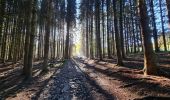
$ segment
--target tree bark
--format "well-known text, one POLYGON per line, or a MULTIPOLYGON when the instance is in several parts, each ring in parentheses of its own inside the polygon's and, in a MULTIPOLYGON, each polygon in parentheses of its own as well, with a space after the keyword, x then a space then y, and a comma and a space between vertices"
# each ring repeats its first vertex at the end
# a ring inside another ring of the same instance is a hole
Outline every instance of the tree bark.
POLYGON ((105 4, 104 6, 105 0, 102 0, 102 25, 103 39, 103 59, 105 56, 105 15, 104 8, 105 4))
POLYGON ((143 45, 144 49, 144 75, 153 75, 157 74, 158 67, 157 67, 155 54, 154 53, 151 39, 151 35, 149 27, 149 19, 147 14, 147 10, 146 1, 144 0, 138 0, 139 2, 139 7, 140 21, 142 32, 143 45))
POLYGON ((91 24, 90 28, 91 26, 91 31, 90 44, 91 45, 90 48, 90 58, 93 59, 94 58, 94 54, 93 49, 94 48, 93 45, 93 15, 91 15, 91 24))
MULTIPOLYGON (((3 25, 5 12, 5 9, 6 5, 5 7, 6 1, 7 0, 1 0, 0 3, 0 13, 1 11, 0 16, 0 43, 2 43, 2 35, 3 33, 2 34, 3 29, 3 25)), ((0 44, 0 48, 1 48, 2 44, 0 44)), ((0 51, 1 51, 2 50, 0 50, 0 51)))
POLYGON ((108 58, 111 58, 111 53, 110 48, 111 50, 110 45, 110 27, 109 23, 110 19, 110 0, 108 0, 106 1, 107 5, 107 50, 108 58))
POLYGON ((86 57, 89 58, 89 25, 88 14, 86 13, 87 14, 86 17, 86 57))
POLYGON ((117 17, 116 13, 117 15, 116 6, 116 0, 113 0, 113 4, 114 16, 114 23, 115 33, 116 47, 117 61, 117 65, 122 66, 123 64, 122 57, 120 49, 121 49, 120 46, 120 35, 118 29, 118 22, 117 17))
POLYGON ((133 43, 133 49, 131 46, 131 52, 137 53, 136 52, 136 39, 134 25, 134 13, 133 15, 134 11, 133 12, 134 9, 133 8, 134 4, 132 4, 132 0, 129 0, 130 4, 130 8, 131 12, 130 16, 131 18, 131 22, 132 34, 131 38, 133 42, 130 43, 133 43))
POLYGON ((28 66, 29 68, 28 63, 28 56, 29 52, 30 40, 31 28, 32 14, 32 6, 33 0, 28 0, 24 3, 27 3, 28 7, 27 8, 26 15, 27 13, 26 20, 26 25, 27 23, 26 28, 25 42, 24 53, 24 61, 23 74, 27 77, 28 76, 29 78, 28 72, 29 74, 28 70, 28 66))
POLYGON ((52 4, 52 0, 47 0, 47 18, 46 16, 47 23, 45 27, 46 29, 45 33, 46 31, 45 36, 44 51, 44 58, 43 67, 43 71, 46 71, 44 72, 48 71, 48 63, 49 49, 49 44, 50 32, 51 28, 50 30, 51 26, 50 28, 51 24, 51 16, 52 4))
POLYGON ((65 51, 65 59, 69 59, 69 39, 70 31, 69 33, 70 27, 69 29, 70 26, 68 21, 67 24, 67 31, 66 38, 65 51))
POLYGON ((36 21, 37 23, 36 13, 37 7, 36 9, 37 5, 37 0, 34 0, 33 4, 32 15, 31 31, 30 36, 30 43, 28 57, 28 67, 26 75, 27 78, 31 78, 32 77, 32 73, 33 61, 34 43, 35 36, 36 34, 35 35, 36 31, 36 21))
POLYGON ((102 52, 101 43, 100 30, 100 1, 99 0, 95 0, 95 7, 96 13, 95 11, 96 17, 96 38, 97 42, 96 40, 97 44, 97 52, 98 50, 97 54, 99 55, 99 59, 102 60, 103 59, 102 56, 102 52))
POLYGON ((119 22, 120 26, 119 24, 120 28, 120 38, 121 50, 122 58, 125 58, 125 53, 124 44, 124 40, 123 27, 123 10, 124 0, 120 0, 119 3, 120 1, 120 15, 119 22))
MULTIPOLYGON (((167 51, 167 47, 166 43, 165 32, 164 24, 162 12, 162 6, 161 1, 163 0, 159 0, 160 13, 161 21, 162 34, 163 38, 164 51, 167 51)), ((170 1, 169 0, 169 2, 170 2, 170 1)))
POLYGON ((153 29, 153 33, 154 41, 155 51, 158 52, 160 51, 158 45, 158 40, 157 31, 156 24, 155 20, 156 22, 155 17, 155 13, 154 9, 153 0, 150 0, 150 4, 151 10, 152 16, 151 14, 152 18, 153 29))

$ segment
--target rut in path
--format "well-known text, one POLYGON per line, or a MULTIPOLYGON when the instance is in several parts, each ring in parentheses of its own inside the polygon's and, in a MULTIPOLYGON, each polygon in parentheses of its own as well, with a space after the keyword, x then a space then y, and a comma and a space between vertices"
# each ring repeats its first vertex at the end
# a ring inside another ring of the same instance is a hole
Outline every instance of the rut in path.
POLYGON ((44 87, 43 93, 40 94, 39 100, 76 100, 99 100, 97 99, 104 100, 113 100, 114 98, 113 96, 108 93, 104 90, 103 90, 92 80, 85 75, 73 61, 69 60, 67 61, 66 61, 63 67, 56 72, 53 78, 46 87, 45 89, 44 87))

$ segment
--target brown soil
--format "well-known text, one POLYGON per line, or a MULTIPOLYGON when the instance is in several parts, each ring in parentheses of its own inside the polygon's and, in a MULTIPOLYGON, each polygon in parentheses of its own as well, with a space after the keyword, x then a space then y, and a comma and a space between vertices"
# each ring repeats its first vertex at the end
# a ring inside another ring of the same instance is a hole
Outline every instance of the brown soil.
POLYGON ((12 63, 5 67, 1 67, 0 70, 0 90, 0 100, 2 99, 9 100, 27 100, 36 99, 40 94, 43 90, 43 89, 51 78, 56 70, 59 68, 60 64, 63 64, 60 62, 61 63, 55 62, 53 66, 52 65, 48 73, 42 73, 41 69, 42 63, 42 61, 38 61, 34 63, 33 72, 33 78, 31 80, 25 81, 24 76, 21 75, 22 71, 22 64, 18 63, 16 64, 12 64, 12 63))
POLYGON ((115 63, 116 60, 106 59, 104 59, 104 61, 93 60, 87 59, 82 59, 76 58, 75 61, 85 73, 98 83, 103 89, 116 96, 118 100, 128 100, 135 99, 139 98, 153 100, 151 99, 162 100, 170 100, 170 81, 169 77, 170 69, 170 55, 158 54, 160 61, 159 63, 160 67, 160 76, 144 76, 142 70, 143 66, 143 62, 142 55, 134 56, 135 55, 130 55, 124 62, 125 66, 116 66, 115 63))
MULTIPOLYGON (((65 95, 59 91, 68 86, 67 85, 68 80, 76 80, 72 82, 73 86, 78 86, 78 88, 72 89, 78 92, 74 92, 79 95, 79 96, 83 95, 84 99, 85 98, 93 97, 89 100, 114 100, 112 99, 121 100, 170 100, 170 54, 166 53, 157 54, 159 62, 160 70, 158 76, 144 76, 142 71, 143 67, 143 54, 138 54, 130 55, 123 61, 125 66, 116 66, 116 59, 104 59, 103 61, 87 59, 77 58, 72 59, 72 61, 67 61, 67 66, 63 67, 59 67, 63 62, 52 62, 52 67, 51 65, 48 73, 44 74, 41 73, 42 61, 38 61, 34 63, 33 74, 33 79, 30 81, 25 81, 23 76, 21 75, 22 71, 22 64, 19 62, 15 64, 11 62, 4 64, 0 64, 0 99, 13 100, 36 100, 43 95, 44 91, 50 94, 49 89, 53 90, 53 94, 54 98, 57 95, 62 97, 59 98, 65 98, 61 96, 65 95), (51 82, 55 82, 54 86, 50 86, 51 82), (77 67, 74 67, 76 63, 77 67), (57 71, 60 69, 59 73, 57 71), (56 88, 53 87, 57 86, 56 88), (75 90, 77 89, 80 91, 75 90), (86 94, 85 96, 84 91, 86 94), (64 88, 63 86, 64 83, 64 88)), ((71 89, 67 91, 72 91, 71 89)))

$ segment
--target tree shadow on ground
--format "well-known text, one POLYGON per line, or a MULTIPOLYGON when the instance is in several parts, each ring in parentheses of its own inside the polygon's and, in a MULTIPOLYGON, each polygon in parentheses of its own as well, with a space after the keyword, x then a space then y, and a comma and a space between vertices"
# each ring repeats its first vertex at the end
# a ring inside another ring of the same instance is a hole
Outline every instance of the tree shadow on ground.
MULTIPOLYGON (((125 74, 121 72, 116 72, 112 69, 108 70, 110 69, 105 70, 98 68, 94 66, 89 66, 89 64, 85 63, 83 64, 85 64, 87 68, 92 69, 100 73, 108 76, 109 77, 115 78, 116 80, 120 81, 124 84, 126 85, 122 86, 122 88, 128 88, 128 90, 129 90, 133 93, 137 93, 139 95, 144 96, 153 95, 153 98, 165 98, 160 96, 156 97, 156 96, 160 94, 164 94, 170 96, 170 87, 164 86, 166 87, 164 87, 159 84, 150 82, 147 80, 151 80, 149 79, 145 79, 137 78, 129 76, 128 76, 125 74)), ((170 97, 167 98, 169 99, 170 99, 170 97)), ((167 97, 165 97, 166 100, 167 97)), ((84 61, 79 61, 82 62, 84 61)), ((147 98, 146 100, 148 100, 147 98)))
MULTIPOLYGON (((91 86, 93 86, 97 91, 98 92, 104 95, 105 97, 106 98, 108 99, 106 100, 114 100, 115 98, 115 96, 111 94, 107 91, 105 90, 100 86, 99 85, 98 83, 87 74, 86 73, 86 77, 91 86)), ((93 99, 95 100, 95 98, 93 99)))
MULTIPOLYGON (((38 82, 38 79, 40 79, 46 75, 44 74, 42 74, 41 71, 42 66, 42 62, 35 64, 33 68, 33 78, 31 80, 27 81, 25 79, 23 75, 21 75, 22 71, 22 67, 17 68, 12 71, 1 77, 0 78, 0 99, 5 99, 9 97, 16 97, 18 93, 25 91, 27 88, 29 91, 29 88, 33 88, 35 87, 32 87, 37 85, 36 89, 37 88, 39 88, 35 91, 33 92, 38 92, 42 90, 43 89, 39 89, 42 88, 44 84, 48 82, 50 79, 51 78, 41 81, 42 82, 38 82)), ((32 91, 31 89, 30 91, 32 91)))
MULTIPOLYGON (((1 87, 0 85, 0 90, 1 92, 0 93, 1 97, 6 98, 10 96, 14 96, 19 92, 26 88, 31 82, 32 81, 28 82, 25 82, 24 78, 25 77, 21 75, 22 71, 22 67, 20 65, 20 68, 15 69, 12 71, 8 73, 2 77, 0 79, 1 79, 0 81, 1 87)), ((33 68, 33 76, 36 72, 34 71, 38 69, 37 66, 39 66, 39 64, 37 65, 33 68)))
MULTIPOLYGON (((128 55, 123 61, 124 65, 121 67, 129 68, 135 70, 142 71, 142 70, 144 67, 143 55, 141 54, 130 54, 132 55, 128 55)), ((160 70, 158 71, 158 75, 161 76, 165 77, 170 78, 170 66, 169 68, 170 64, 170 54, 168 53, 157 53, 158 66, 160 70)), ((112 58, 114 59, 106 59, 103 61, 108 62, 114 64, 116 64, 116 57, 112 58)), ((97 63, 97 64, 107 67, 105 65, 103 64, 104 65, 97 63)), ((139 72, 142 74, 144 73, 139 72)))
MULTIPOLYGON (((111 94, 107 91, 102 88, 99 84, 86 73, 83 72, 83 73, 85 76, 87 80, 87 82, 92 86, 90 87, 96 88, 94 89, 98 91, 97 92, 101 94, 108 100, 114 100, 115 98, 115 96, 111 94)), ((75 63, 78 67, 79 65, 78 66, 75 62, 74 65, 75 63)), ((95 100, 95 98, 92 99, 95 100)), ((81 70, 80 67, 79 69, 81 70)), ((91 88, 90 90, 92 90, 91 88)))
MULTIPOLYGON (((49 87, 43 88, 46 90, 47 88, 47 93, 46 92, 43 94, 48 94, 49 96, 45 97, 48 99, 53 99, 57 100, 63 98, 61 99, 65 99, 68 95, 70 99, 74 98, 75 95, 78 100, 95 100, 97 99, 95 98, 100 98, 102 94, 102 98, 103 97, 108 100, 114 100, 114 96, 110 94, 105 90, 104 90, 90 77, 86 74, 82 72, 80 68, 76 64, 71 61, 67 61, 64 65, 60 70, 58 73, 54 74, 55 78, 54 78, 52 83, 48 84, 51 86, 49 87), (64 87, 65 88, 66 86, 64 85, 68 85, 69 89, 70 90, 65 91, 64 87), (100 96, 98 97, 92 94, 100 94, 100 96), (76 86, 76 88, 72 88, 72 84, 74 86, 76 86)), ((44 99, 38 95, 37 98, 42 99, 44 99)), ((41 92, 40 94, 42 94, 41 92)))

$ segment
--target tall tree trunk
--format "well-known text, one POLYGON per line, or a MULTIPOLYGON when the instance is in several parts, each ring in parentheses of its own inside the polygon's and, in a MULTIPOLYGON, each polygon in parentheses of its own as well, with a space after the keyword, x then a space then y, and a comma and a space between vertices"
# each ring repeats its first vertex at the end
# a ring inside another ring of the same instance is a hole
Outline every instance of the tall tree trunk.
POLYGON ((65 51, 65 59, 69 59, 69 37, 70 31, 69 33, 70 27, 69 29, 70 26, 68 21, 67 24, 67 31, 66 38, 65 51))
MULTIPOLYGON (((54 26, 54 31, 53 35, 54 33, 53 40, 53 59, 57 58, 56 57, 56 23, 54 26)), ((58 55, 58 57, 59 57, 59 56, 58 55)))
POLYGON ((154 43, 155 47, 155 51, 158 52, 160 51, 158 45, 158 41, 157 30, 156 26, 155 13, 154 9, 153 0, 150 0, 150 4, 152 16, 153 30, 154 43))
MULTIPOLYGON (((63 32, 63 39, 62 37, 63 46, 62 44, 63 54, 63 58, 65 58, 65 34, 63 32)), ((64 30, 64 27, 63 28, 64 30)))
POLYGON ((51 26, 50 28, 51 24, 51 16, 52 4, 52 0, 48 0, 46 1, 47 3, 47 15, 46 19, 47 23, 45 27, 46 28, 45 32, 45 36, 44 51, 44 58, 43 67, 43 71, 46 71, 44 72, 48 71, 48 63, 49 49, 49 44, 50 32, 51 28, 50 30, 51 26))
POLYGON ((36 9, 37 5, 37 0, 34 0, 33 4, 32 17, 31 29, 30 38, 30 43, 28 57, 28 67, 26 75, 27 78, 31 78, 32 76, 32 72, 33 62, 33 58, 34 44, 35 34, 36 36, 35 32, 36 34, 36 20, 37 22, 36 18, 37 20, 36 16, 36 12, 37 8, 36 9))
POLYGON ((111 58, 111 53, 110 48, 111 50, 110 45, 110 24, 109 26, 110 18, 110 0, 108 0, 106 1, 107 7, 107 50, 108 58, 111 58))
POLYGON ((116 13, 117 15, 116 6, 116 2, 117 4, 116 0, 113 0, 113 4, 114 16, 114 23, 115 33, 116 47, 117 61, 117 65, 122 66, 123 64, 122 57, 120 49, 120 37, 118 29, 118 22, 117 17, 116 13))
MULTIPOLYGON (((163 38, 164 51, 167 51, 167 47, 166 43, 165 32, 164 24, 162 12, 162 6, 161 1, 163 0, 159 0, 160 13, 161 21, 162 34, 163 38)), ((169 0, 169 2, 170 2, 170 1, 169 0)))
MULTIPOLYGON (((2 34, 3 29, 3 25, 5 12, 5 8, 6 0, 1 0, 0 3, 0 13, 1 11, 0 16, 0 43, 2 43, 2 36, 3 32, 2 34)), ((1 48, 2 44, 0 44, 0 48, 1 48)), ((0 50, 0 51, 1 51, 2 50, 0 50)))
POLYGON ((89 24, 88 15, 85 16, 87 16, 86 19, 86 57, 89 58, 89 24))
POLYGON ((120 40, 121 48, 122 58, 125 58, 125 54, 124 43, 123 28, 123 10, 124 0, 120 0, 119 3, 120 1, 120 18, 119 19, 120 23, 119 21, 120 26, 119 24, 120 28, 120 40))
POLYGON ((94 59, 92 58, 94 58, 94 54, 93 49, 94 48, 93 45, 93 15, 91 15, 91 35, 90 40, 91 38, 90 42, 90 46, 91 44, 90 49, 90 58, 94 59))
POLYGON ((6 53, 7 49, 6 51, 7 45, 6 47, 7 43, 7 38, 8 38, 7 34, 9 34, 8 31, 9 26, 10 27, 9 23, 10 21, 8 17, 7 20, 5 27, 4 25, 4 32, 2 40, 2 45, 3 43, 1 50, 1 54, 2 58, 1 56, 2 60, 2 63, 5 63, 6 57, 6 53))
POLYGON ((96 34, 97 46, 97 50, 98 50, 97 54, 99 55, 99 59, 102 60, 103 59, 102 56, 102 52, 101 43, 100 30, 100 1, 99 0, 95 0, 95 7, 96 13, 95 11, 96 15, 96 34))
MULTIPOLYGON (((133 47, 131 47, 131 50, 132 48, 131 53, 132 51, 133 50, 134 53, 136 53, 136 39, 134 25, 134 13, 133 9, 134 11, 133 6, 135 5, 131 3, 133 3, 132 0, 129 0, 130 4, 130 8, 131 14, 130 13, 131 18, 131 22, 132 26, 131 25, 132 29, 132 38, 131 36, 133 43, 133 47)), ((132 42, 131 41, 131 43, 132 43, 132 42)))
POLYGON ((157 74, 158 67, 157 67, 155 55, 153 49, 151 38, 151 35, 149 27, 149 19, 147 14, 147 10, 146 1, 144 0, 138 0, 139 2, 139 6, 140 20, 142 31, 143 46, 144 48, 144 74, 147 75, 153 75, 157 74))
POLYGON ((103 39, 103 57, 105 57, 105 18, 104 5, 105 7, 104 2, 106 0, 102 0, 102 25, 103 39))
POLYGON ((26 19, 26 25, 27 23, 26 28, 25 42, 24 53, 24 61, 23 74, 29 77, 28 72, 29 74, 28 70, 28 66, 29 68, 28 63, 28 57, 29 51, 30 47, 29 49, 30 44, 30 40, 31 28, 32 14, 32 6, 33 0, 26 0, 28 1, 24 1, 26 2, 24 3, 28 5, 26 13, 27 14, 26 19))
POLYGON ((86 46, 85 44, 86 48, 86 57, 89 58, 89 0, 86 1, 86 5, 85 18, 85 23, 86 27, 85 25, 86 30, 85 28, 86 33, 85 31, 86 37, 85 35, 86 39, 86 44, 85 42, 86 46))

